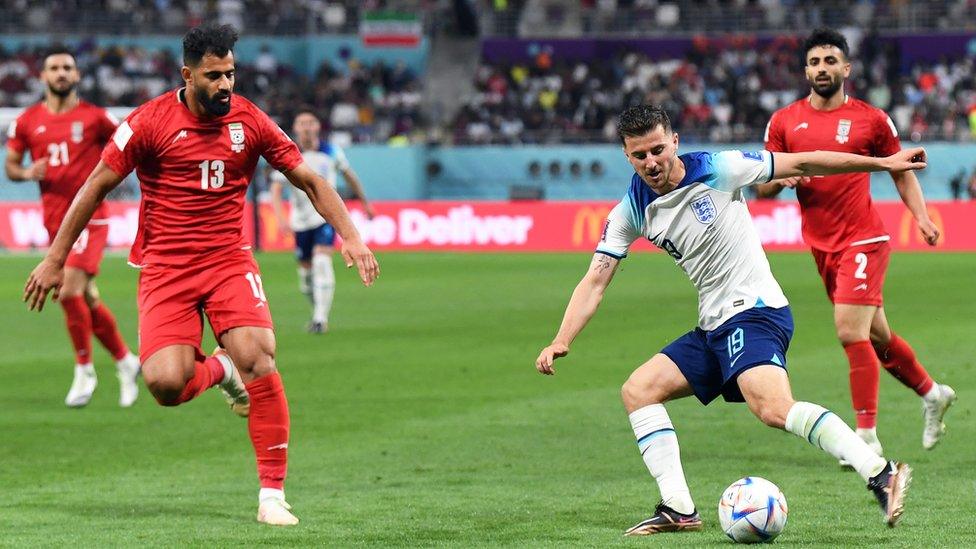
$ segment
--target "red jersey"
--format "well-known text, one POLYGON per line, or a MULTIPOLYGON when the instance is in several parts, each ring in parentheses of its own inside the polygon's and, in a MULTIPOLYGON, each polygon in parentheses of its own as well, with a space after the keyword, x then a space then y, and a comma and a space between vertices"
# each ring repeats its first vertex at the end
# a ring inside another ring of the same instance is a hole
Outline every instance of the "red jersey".
MULTIPOLYGON (((29 151, 33 163, 46 157, 48 161, 45 177, 39 182, 44 221, 45 226, 52 240, 77 192, 98 163, 101 151, 119 124, 106 110, 81 100, 77 106, 66 112, 55 114, 50 112, 43 102, 29 107, 9 126, 7 147, 19 153, 29 151)), ((92 220, 104 220, 107 216, 107 209, 101 205, 93 215, 92 220)))
MULTIPOLYGON (((765 139, 766 149, 773 152, 799 152, 827 150, 879 157, 888 156, 900 150, 900 144, 894 124, 884 111, 854 98, 847 97, 842 107, 828 111, 815 110, 805 97, 775 112, 767 127, 765 139)), ((870 173, 854 173, 813 177, 809 183, 799 185, 796 189, 802 215, 802 233, 805 240, 812 248, 832 253, 854 245, 885 240, 889 237, 879 214, 873 206, 870 193, 870 173)))
POLYGON ((123 176, 135 169, 142 191, 138 233, 130 253, 130 262, 134 264, 185 264, 205 254, 249 248, 242 231, 246 190, 261 155, 275 168, 284 171, 295 169, 304 160, 297 146, 269 117, 248 100, 238 95, 232 96, 230 113, 218 118, 196 117, 183 102, 184 89, 180 88, 158 97, 137 108, 119 127, 102 153, 102 160, 116 173, 123 176))

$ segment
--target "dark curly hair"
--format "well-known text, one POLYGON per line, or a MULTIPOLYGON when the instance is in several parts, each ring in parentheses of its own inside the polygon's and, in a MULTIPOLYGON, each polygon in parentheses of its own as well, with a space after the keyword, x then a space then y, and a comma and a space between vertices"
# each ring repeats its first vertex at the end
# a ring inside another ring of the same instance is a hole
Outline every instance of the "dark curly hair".
POLYGON ((74 52, 66 46, 60 44, 56 44, 44 50, 42 59, 45 60, 49 57, 53 55, 69 55, 74 57, 74 52))
POLYGON ((671 122, 667 112, 660 107, 643 104, 629 107, 619 115, 617 123, 617 133, 623 144, 625 137, 640 137, 660 126, 667 132, 672 132, 671 122))
POLYGON ((239 36, 236 30, 230 25, 223 25, 209 24, 204 26, 194 27, 183 37, 183 61, 185 65, 192 67, 197 66, 205 55, 210 54, 221 58, 227 55, 233 48, 239 36))
POLYGON ((814 30, 807 38, 803 44, 801 52, 801 65, 805 66, 807 63, 806 57, 810 50, 819 46, 835 46, 843 52, 845 61, 849 56, 849 47, 846 39, 842 34, 835 30, 826 27, 822 27, 814 30))

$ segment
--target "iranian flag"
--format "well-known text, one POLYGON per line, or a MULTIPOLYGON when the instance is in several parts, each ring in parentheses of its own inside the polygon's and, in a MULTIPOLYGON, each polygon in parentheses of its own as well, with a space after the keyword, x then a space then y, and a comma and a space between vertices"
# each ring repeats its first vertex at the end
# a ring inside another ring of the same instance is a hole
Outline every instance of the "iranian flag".
POLYGON ((420 44, 422 36, 422 27, 421 23, 415 14, 384 11, 380 12, 367 12, 360 24, 360 34, 365 47, 416 47, 420 44))

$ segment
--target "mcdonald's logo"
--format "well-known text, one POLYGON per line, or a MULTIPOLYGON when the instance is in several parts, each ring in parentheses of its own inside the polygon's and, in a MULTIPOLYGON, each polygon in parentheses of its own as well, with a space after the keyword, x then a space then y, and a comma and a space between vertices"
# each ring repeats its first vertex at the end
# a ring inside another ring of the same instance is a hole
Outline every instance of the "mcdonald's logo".
POLYGON ((572 242, 574 246, 580 246, 586 244, 596 244, 600 239, 604 225, 611 208, 609 207, 597 207, 585 206, 576 211, 572 229, 572 242))
MULTIPOLYGON (((913 232, 917 243, 926 244, 923 237, 918 229, 917 223, 909 210, 905 209, 902 215, 899 226, 899 234, 898 241, 901 246, 908 246, 910 243, 913 232)), ((940 212, 935 206, 927 205, 927 212, 932 222, 938 228, 940 235, 935 246, 943 246, 946 237, 944 221, 940 212)))

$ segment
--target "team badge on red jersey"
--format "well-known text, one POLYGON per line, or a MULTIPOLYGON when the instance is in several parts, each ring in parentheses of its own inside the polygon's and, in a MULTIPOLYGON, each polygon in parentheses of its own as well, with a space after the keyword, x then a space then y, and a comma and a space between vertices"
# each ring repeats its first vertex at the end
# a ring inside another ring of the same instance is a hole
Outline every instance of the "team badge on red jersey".
POLYGON ((689 203, 689 204, 699 222, 703 224, 709 224, 715 219, 717 212, 716 208, 710 196, 705 195, 689 203))
POLYGON ((84 121, 74 121, 71 125, 71 138, 73 143, 81 143, 83 139, 84 129, 84 121))
POLYGON ((229 123, 228 126, 231 143, 231 150, 236 153, 244 151, 245 134, 244 136, 244 128, 243 124, 239 122, 229 123))
POLYGON ((838 143, 843 144, 847 143, 851 131, 852 121, 848 119, 840 119, 838 125, 836 139, 838 143))

